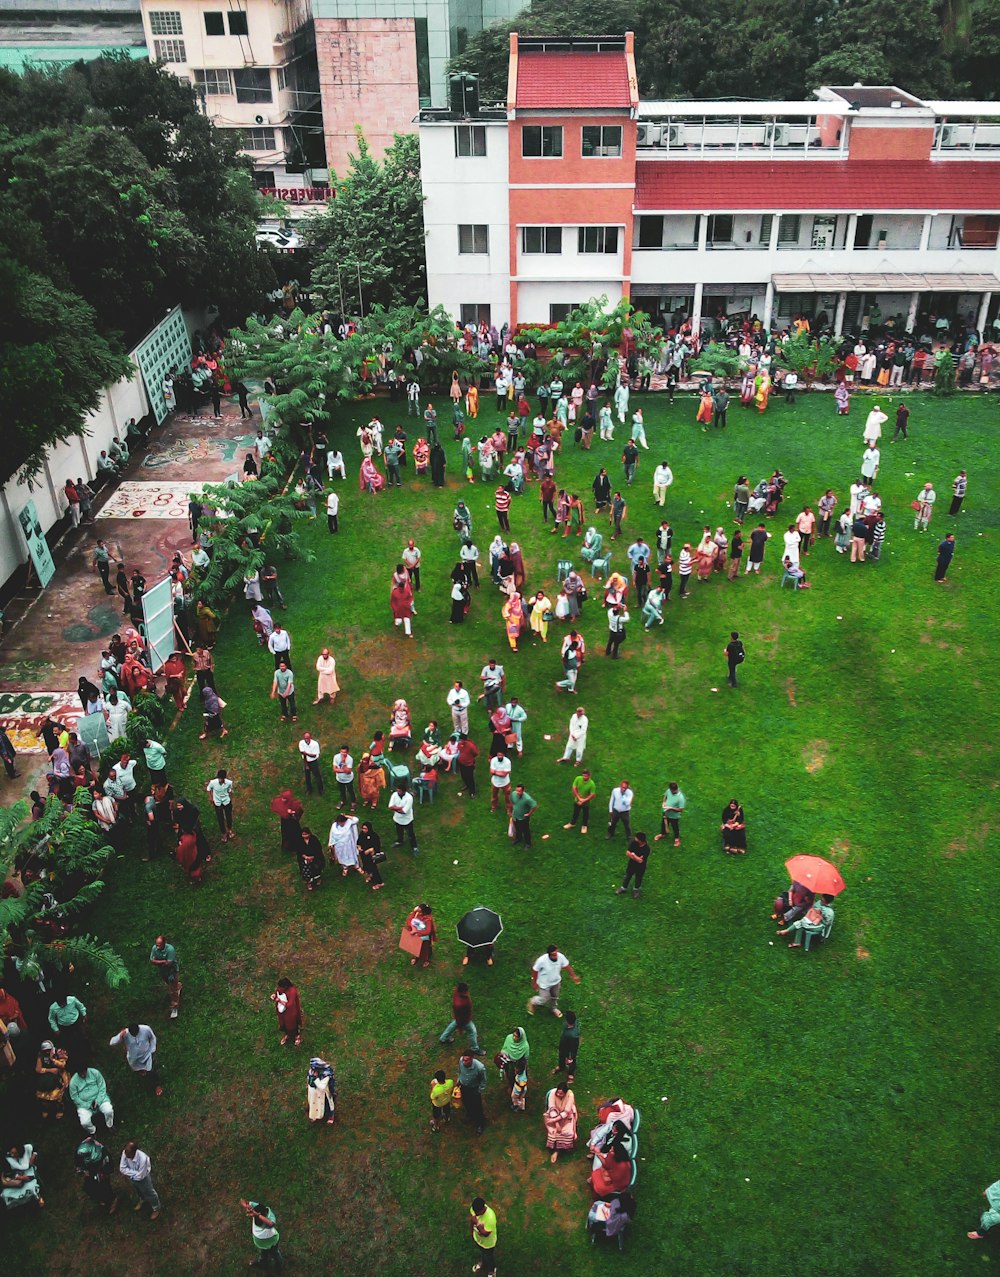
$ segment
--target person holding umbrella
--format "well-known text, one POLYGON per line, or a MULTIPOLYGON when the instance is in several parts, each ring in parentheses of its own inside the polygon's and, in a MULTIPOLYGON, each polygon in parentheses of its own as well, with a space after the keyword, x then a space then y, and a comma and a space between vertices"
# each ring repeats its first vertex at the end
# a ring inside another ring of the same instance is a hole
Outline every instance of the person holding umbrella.
POLYGON ((494 959, 494 944, 503 930, 502 920, 497 912, 482 906, 478 906, 465 914, 457 925, 456 930, 459 941, 465 945, 466 953, 462 960, 462 965, 467 966, 471 956, 484 956, 488 966, 492 966, 494 959))

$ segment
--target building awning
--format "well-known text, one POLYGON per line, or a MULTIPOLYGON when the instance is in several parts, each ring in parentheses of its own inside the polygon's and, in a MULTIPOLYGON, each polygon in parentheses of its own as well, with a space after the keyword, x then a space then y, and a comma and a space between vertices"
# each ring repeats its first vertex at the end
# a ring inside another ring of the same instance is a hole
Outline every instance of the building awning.
POLYGON ((1000 291, 1000 279, 993 273, 946 273, 932 274, 899 272, 895 273, 871 273, 819 274, 803 273, 773 274, 772 279, 775 289, 781 293, 810 292, 983 292, 1000 291))

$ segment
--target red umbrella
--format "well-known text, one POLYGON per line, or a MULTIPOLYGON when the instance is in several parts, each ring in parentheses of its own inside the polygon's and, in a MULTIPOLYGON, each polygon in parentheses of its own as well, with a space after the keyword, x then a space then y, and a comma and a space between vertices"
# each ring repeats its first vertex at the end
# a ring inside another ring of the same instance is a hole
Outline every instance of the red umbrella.
POLYGON ((845 889, 846 885, 838 869, 823 858, 812 855, 801 854, 793 857, 785 862, 785 866, 792 880, 800 883, 816 894, 824 894, 837 895, 845 889))

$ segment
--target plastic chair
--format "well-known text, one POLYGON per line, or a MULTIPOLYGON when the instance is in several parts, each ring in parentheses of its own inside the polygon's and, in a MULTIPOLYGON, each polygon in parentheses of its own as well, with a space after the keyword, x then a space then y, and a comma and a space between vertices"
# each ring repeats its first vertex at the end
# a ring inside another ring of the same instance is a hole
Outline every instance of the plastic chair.
POLYGON ((387 757, 383 757, 378 763, 386 770, 387 783, 390 788, 402 782, 409 788, 411 777, 410 770, 406 765, 393 762, 387 757))
POLYGON ((562 582, 573 569, 573 565, 572 561, 563 560, 559 560, 557 566, 557 583, 562 582))
POLYGON ((783 588, 787 582, 791 582, 793 589, 798 590, 800 587, 801 578, 798 578, 789 573, 787 569, 783 571, 783 575, 781 581, 781 588, 783 588))
POLYGON ((592 579, 605 579, 608 574, 612 555, 610 551, 600 557, 595 557, 591 563, 592 579))
POLYGON ((831 918, 821 931, 813 932, 807 930, 803 928, 800 932, 802 948, 804 952, 808 952, 813 942, 820 943, 824 942, 829 939, 835 919, 831 918))
POLYGON ((437 787, 437 782, 431 782, 419 776, 412 780, 411 785, 412 790, 419 798, 419 805, 423 805, 425 794, 429 795, 429 801, 433 804, 437 787))

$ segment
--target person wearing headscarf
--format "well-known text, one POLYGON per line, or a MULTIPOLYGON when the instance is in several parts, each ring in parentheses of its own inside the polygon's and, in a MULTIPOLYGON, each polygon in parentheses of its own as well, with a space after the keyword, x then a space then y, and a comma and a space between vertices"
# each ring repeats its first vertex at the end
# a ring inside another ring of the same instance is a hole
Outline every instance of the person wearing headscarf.
POLYGON ((525 617, 523 606, 520 595, 515 590, 503 606, 502 611, 508 641, 512 651, 518 652, 518 639, 524 627, 525 617))
POLYGON ((220 740, 228 735, 228 730, 225 726, 222 715, 222 703, 214 687, 207 685, 201 689, 202 712, 205 722, 205 730, 199 734, 199 739, 206 739, 210 732, 218 728, 220 740))
POLYGON ((296 850, 300 875, 310 892, 320 887, 323 873, 326 867, 326 859, 319 840, 307 827, 302 827, 296 850))
POLYGON ((371 752, 367 751, 362 756, 359 764, 357 777, 359 794, 362 806, 367 806, 373 809, 377 807, 379 798, 379 791, 387 786, 384 770, 372 757, 371 752))
POLYGON ((505 1038, 500 1054, 503 1061, 503 1070, 511 1101, 511 1107, 516 1111, 524 1111, 528 1084, 528 1063, 530 1048, 524 1028, 517 1026, 505 1038))
POLYGON ((548 627, 552 612, 553 605, 549 597, 540 589, 534 597, 529 618, 529 625, 532 632, 540 637, 543 643, 547 642, 548 627))
POLYGON ((385 486, 385 479, 370 456, 366 456, 361 463, 359 482, 360 491, 375 494, 385 486))
POLYGON ((52 1040, 46 1040, 41 1043, 36 1060, 35 1071, 36 1075, 35 1092, 42 1117, 46 1118, 52 1114, 59 1120, 63 1115, 63 1101, 69 1084, 68 1057, 67 1051, 61 1048, 56 1048, 52 1040))
POLYGON ((435 442, 430 451, 430 467, 432 482, 437 488, 445 486, 446 455, 444 450, 439 442, 435 442))
POLYGON ((358 856, 358 821, 356 817, 343 812, 338 812, 331 826, 328 839, 328 845, 341 869, 344 878, 352 868, 361 873, 361 869, 358 856))
POLYGON ((378 857, 382 851, 380 837, 374 829, 370 822, 366 821, 361 823, 358 835, 358 849, 361 861, 361 868, 366 881, 373 891, 379 889, 385 885, 381 876, 378 857))
POLYGON ((546 1135, 546 1148, 551 1153, 550 1162, 554 1164, 558 1161, 559 1152, 572 1150, 576 1146, 578 1113, 573 1092, 564 1082, 560 1082, 548 1093, 543 1118, 546 1135))
POLYGON ((509 550, 511 560, 514 569, 513 578, 514 587, 519 593, 523 591, 523 586, 526 578, 526 574, 523 557, 520 546, 517 542, 512 541, 509 550))
POLYGON ((419 437, 414 444, 413 449, 413 457, 416 475, 422 475, 426 473, 428 469, 430 460, 430 448, 426 439, 419 437))
POLYGON ((307 1107, 309 1120, 315 1124, 325 1123, 332 1126, 336 1120, 335 1104, 337 1096, 335 1075, 332 1066, 320 1057, 314 1057, 310 1059, 307 1077, 307 1107))
POLYGON ((256 625, 260 626, 260 631, 265 641, 269 638, 274 628, 274 624, 272 616, 269 610, 264 607, 262 603, 259 603, 252 609, 251 614, 256 625))

